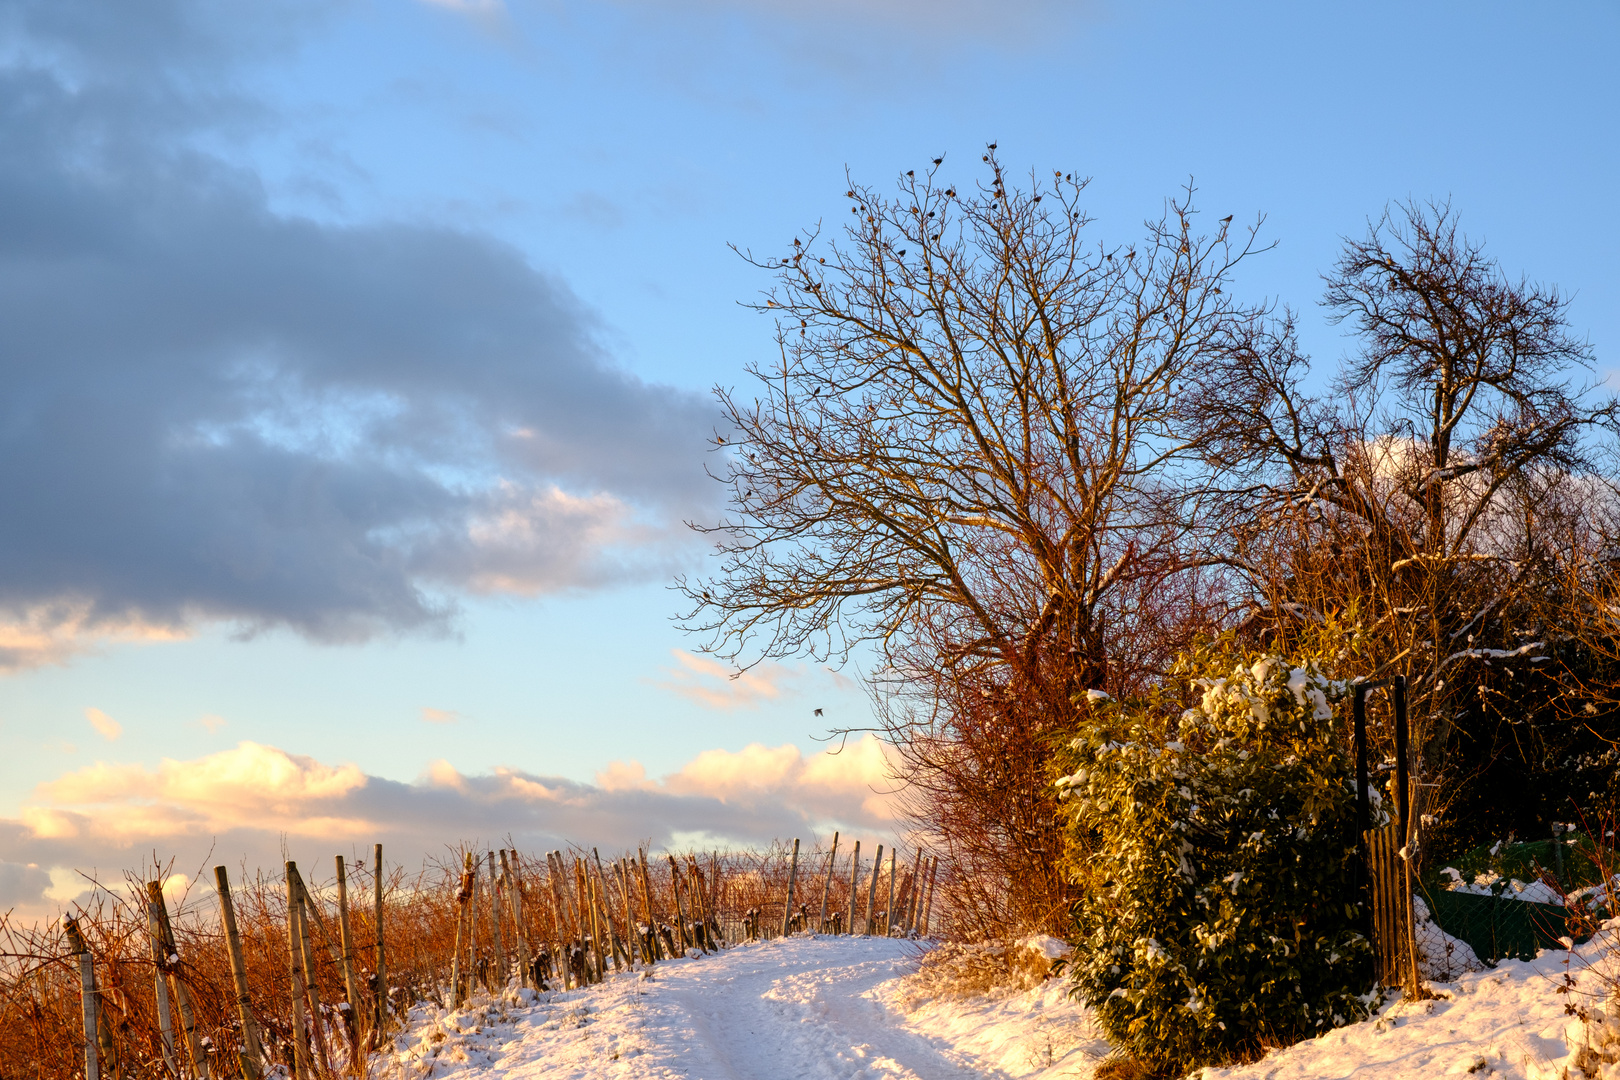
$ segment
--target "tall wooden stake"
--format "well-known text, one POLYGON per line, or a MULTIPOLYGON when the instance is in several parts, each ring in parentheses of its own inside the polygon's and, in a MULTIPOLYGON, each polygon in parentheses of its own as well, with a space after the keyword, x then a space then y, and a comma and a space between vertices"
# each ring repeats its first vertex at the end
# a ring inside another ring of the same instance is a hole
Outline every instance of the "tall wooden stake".
POLYGON ((915 854, 913 871, 908 891, 902 930, 909 935, 914 929, 916 916, 918 910, 922 880, 920 875, 922 864, 922 853, 920 847, 915 854))
POLYGON ((877 846, 874 862, 873 872, 869 881, 864 931, 866 936, 872 936, 874 929, 875 905, 877 883, 881 873, 881 866, 884 847, 881 843, 877 846))
POLYGON ((829 854, 821 898, 820 910, 816 929, 816 933, 824 933, 826 924, 828 900, 830 891, 830 883, 833 877, 836 855, 839 839, 839 833, 835 831, 829 854))
POLYGON ((459 1007, 465 999, 467 986, 470 982, 471 974, 465 959, 471 952, 470 940, 474 929, 470 904, 472 900, 475 886, 475 875, 473 859, 470 852, 464 854, 463 872, 457 896, 457 919, 451 975, 453 1007, 459 1007))
MULTIPOLYGON (((593 960, 592 950, 586 947, 591 932, 582 895, 583 877, 577 856, 573 861, 572 880, 564 876, 564 888, 565 898, 574 914, 576 930, 576 940, 583 953, 585 982, 590 983, 595 981, 595 975, 591 968, 593 960)), ((567 873, 567 863, 560 850, 557 855, 559 866, 567 873)))
POLYGON ((170 1075, 179 1077, 176 1061, 171 1006, 166 975, 168 961, 156 910, 148 893, 147 907, 149 935, 154 966, 154 976, 156 1007, 164 1063, 170 1075))
POLYGON ((887 908, 884 914, 884 933, 886 937, 892 936, 896 880, 895 882, 897 849, 891 847, 888 877, 888 899, 887 908))
POLYGON ((512 849, 510 862, 507 849, 501 849, 500 856, 502 869, 508 883, 507 897, 513 926, 514 944, 520 968, 520 986, 531 987, 531 959, 523 916, 521 875, 516 851, 512 849))
POLYGON ((93 956, 73 916, 62 916, 62 927, 76 956, 81 985, 81 1008, 84 1036, 85 1080, 99 1080, 98 1038, 100 1029, 98 1001, 93 956))
MULTIPOLYGON (((621 945, 614 926, 610 890, 598 849, 593 847, 592 852, 598 880, 601 888, 601 905, 603 910, 616 967, 620 965, 621 945)), ((630 958, 626 955, 622 965, 627 968, 630 966, 630 958)))
POLYGON ((373 1001, 374 1023, 372 1041, 373 1046, 380 1046, 387 1027, 388 992, 384 934, 383 845, 379 843, 374 846, 374 901, 375 957, 374 978, 376 983, 373 1001))
MULTIPOLYGON (((712 928, 715 922, 712 916, 708 891, 708 884, 695 856, 690 858, 690 870, 691 878, 696 884, 694 891, 694 918, 699 927, 700 944, 707 951, 721 948, 720 943, 714 939, 712 928)), ((718 871, 711 862, 711 870, 715 870, 718 881, 718 871)))
POLYGON ((662 943, 658 931, 658 920, 651 899, 650 877, 645 850, 638 848, 639 864, 643 901, 647 916, 650 937, 652 942, 652 960, 664 959, 662 943))
POLYGON ((146 885, 150 905, 155 915, 163 947, 164 961, 163 968, 171 983, 181 1019, 187 1052, 193 1075, 198 1080, 208 1080, 208 1064, 206 1052, 196 1030, 196 1021, 188 986, 180 977, 178 969, 178 946, 169 920, 161 883, 154 881, 146 885))
POLYGON ((510 974, 510 960, 506 949, 500 914, 500 882, 505 880, 504 875, 499 875, 496 866, 496 855, 491 849, 487 854, 490 899, 489 912, 492 946, 495 956, 494 960, 497 964, 498 977, 493 988, 497 994, 503 993, 510 974))
POLYGON ((553 901, 552 910, 557 956, 557 966, 565 990, 569 987, 574 977, 564 946, 564 940, 567 936, 567 911, 563 903, 559 881, 560 871, 554 861, 554 853, 548 852, 546 856, 547 864, 547 880, 553 901))
POLYGON ((346 879, 346 861, 342 855, 336 855, 335 860, 339 915, 340 963, 345 985, 346 1002, 348 1009, 345 1019, 349 1028, 351 1047, 351 1061, 358 1061, 361 1031, 363 1026, 360 996, 354 966, 353 947, 346 879))
POLYGON ((693 944, 690 939, 688 920, 682 902, 680 887, 680 875, 674 855, 667 856, 671 872, 671 891, 677 926, 677 939, 683 951, 692 948, 693 944))
POLYGON ((240 937, 236 922, 226 866, 215 866, 215 876, 220 905, 222 923, 226 938, 243 1041, 240 1062, 243 1080, 258 1080, 262 1075, 262 1054, 257 1025, 252 1009, 240 937))
POLYGON ((606 961, 603 948, 603 932, 595 883, 583 867, 583 860, 576 857, 576 865, 581 892, 581 899, 589 908, 589 922, 595 968, 595 977, 598 982, 603 981, 606 975, 606 961))
POLYGON ((309 918, 313 902, 295 864, 291 867, 298 898, 297 922, 305 976, 305 986, 309 1008, 309 1026, 322 1067, 328 1074, 332 1073, 331 1054, 325 1026, 321 1016, 320 993, 318 977, 318 965, 309 926, 309 918))
POLYGON ((629 949, 633 968, 635 959, 639 956, 643 964, 648 963, 641 937, 637 930, 631 893, 631 876, 627 867, 628 860, 616 859, 615 864, 623 901, 626 932, 630 942, 629 949))
POLYGON ((939 867, 939 855, 932 857, 926 897, 922 915, 922 932, 925 937, 929 934, 931 926, 931 916, 932 904, 935 892, 937 875, 939 867))
POLYGON ((469 850, 464 856, 464 864, 470 876, 470 887, 467 908, 468 946, 466 974, 467 995, 470 999, 477 971, 477 904, 479 889, 479 869, 481 861, 469 850))
POLYGON ((858 884, 860 873, 860 841, 856 840, 852 855, 847 920, 845 932, 851 935, 855 933, 854 929, 857 906, 858 884))
POLYGON ((791 930, 791 924, 796 881, 797 866, 800 848, 800 840, 795 837, 792 853, 782 933, 784 937, 788 936, 791 930))
POLYGON ((293 1012, 294 1080, 313 1080, 309 1052, 309 1038, 305 1006, 306 986, 300 925, 301 898, 296 864, 289 860, 286 865, 288 941, 290 980, 290 994, 293 1012))

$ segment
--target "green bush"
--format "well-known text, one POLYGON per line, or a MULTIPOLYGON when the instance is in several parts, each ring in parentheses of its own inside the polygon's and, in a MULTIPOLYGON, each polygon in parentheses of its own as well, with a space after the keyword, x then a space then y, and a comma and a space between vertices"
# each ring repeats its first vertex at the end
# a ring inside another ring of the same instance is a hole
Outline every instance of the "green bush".
POLYGON ((1124 706, 1092 691, 1081 702, 1077 735, 1059 754, 1069 850, 1066 869, 1082 888, 1073 912, 1078 950, 1068 966, 1075 993, 1091 1005, 1109 1038, 1154 1069, 1178 1072, 1244 1055, 1264 1044, 1287 1042, 1366 1016, 1372 983, 1371 951, 1353 893, 1356 848, 1353 758, 1334 726, 1333 705, 1346 691, 1309 660, 1296 665, 1276 656, 1244 655, 1227 639, 1183 659, 1179 670, 1203 695, 1178 717, 1160 701, 1124 706))

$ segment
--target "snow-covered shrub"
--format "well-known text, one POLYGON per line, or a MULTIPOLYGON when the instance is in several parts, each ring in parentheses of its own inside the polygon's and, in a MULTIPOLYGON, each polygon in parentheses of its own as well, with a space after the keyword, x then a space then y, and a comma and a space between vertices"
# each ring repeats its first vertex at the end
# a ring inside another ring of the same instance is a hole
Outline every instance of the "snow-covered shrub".
POLYGON ((1057 782, 1068 819, 1068 869, 1083 897, 1073 906, 1076 951, 1068 966, 1077 994, 1089 1002, 1111 1040, 1154 1069, 1183 1071, 1361 1018, 1372 979, 1370 946, 1361 932, 1352 887, 1356 851, 1353 759, 1334 722, 1333 705, 1346 690, 1309 660, 1296 665, 1276 656, 1244 655, 1225 638, 1182 660, 1179 671, 1201 696, 1178 717, 1159 700, 1125 706, 1094 692, 1078 699, 1078 732, 1059 756, 1064 774, 1057 782))

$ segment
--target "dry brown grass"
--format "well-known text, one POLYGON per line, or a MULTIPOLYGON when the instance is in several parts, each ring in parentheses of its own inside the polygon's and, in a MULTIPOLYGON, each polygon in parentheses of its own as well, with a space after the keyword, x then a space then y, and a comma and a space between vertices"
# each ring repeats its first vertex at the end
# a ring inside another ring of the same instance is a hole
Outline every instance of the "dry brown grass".
POLYGON ((1052 963, 1040 952, 1009 942, 973 943, 947 942, 923 954, 917 971, 906 979, 899 999, 908 1011, 932 1000, 962 1000, 996 993, 1015 992, 1034 988, 1051 975, 1052 963))
MULTIPOLYGON (((34 925, 0 915, 0 1060, 39 1080, 71 1080, 83 1072, 84 1053, 77 967, 60 924, 34 925)), ((94 958, 103 1011, 103 1077, 162 1076, 162 1055, 142 881, 169 877, 154 868, 116 884, 99 884, 73 911, 94 958)), ((463 845, 411 873, 396 864, 385 871, 383 925, 392 1012, 397 1015, 417 1000, 447 1000, 463 845)), ((281 875, 232 873, 232 890, 253 1008, 269 1065, 291 1062, 286 883, 281 875)), ((180 960, 178 976, 190 990, 215 1077, 237 1073, 230 1063, 241 1043, 231 972, 212 882, 195 884, 170 907, 180 960)), ((772 937, 782 931, 791 846, 778 843, 768 849, 679 856, 689 921, 694 866, 701 869, 706 906, 723 939, 739 939, 749 909, 759 910, 761 928, 772 937)), ((334 869, 301 867, 319 917, 310 925, 317 961, 313 975, 327 1033, 325 1062, 316 1054, 318 1076, 361 1075, 365 1054, 353 1052, 364 1031, 350 1031, 344 1020, 345 983, 337 957, 338 931, 334 869)), ((554 907, 544 854, 520 856, 525 936, 534 955, 547 948, 554 954, 578 933, 554 907)), ((351 929, 361 998, 370 997, 366 979, 375 971, 372 868, 361 862, 347 867, 351 929)), ((811 922, 818 916, 827 854, 818 848, 801 852, 795 909, 806 904, 811 922)), ((661 924, 675 923, 669 860, 648 855, 654 919, 661 924)), ((609 853, 603 853, 614 934, 626 937, 624 898, 609 853)), ((475 948, 481 960, 493 960, 485 876, 481 875, 475 948)), ((827 910, 848 912, 848 849, 841 845, 827 910)), ((636 922, 646 919, 638 883, 630 899, 636 922)), ((590 858, 589 848, 565 853, 570 882, 575 854, 590 858)), ((507 952, 516 954, 510 924, 503 927, 507 952)), ((502 982, 493 962, 485 972, 485 982, 502 982)), ((367 1016, 371 1005, 363 1000, 354 1011, 367 1016)), ((858 916, 864 919, 864 876, 858 916)))
POLYGON ((1143 1064, 1131 1057, 1111 1057, 1100 1064, 1093 1074, 1093 1080, 1163 1080, 1162 1074, 1156 1073, 1143 1064))

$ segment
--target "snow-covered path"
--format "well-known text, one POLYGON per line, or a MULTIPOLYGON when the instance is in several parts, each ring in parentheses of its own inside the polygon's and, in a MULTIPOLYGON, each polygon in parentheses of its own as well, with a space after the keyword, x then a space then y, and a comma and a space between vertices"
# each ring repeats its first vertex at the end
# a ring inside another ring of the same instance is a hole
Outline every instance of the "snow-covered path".
POLYGON ((900 941, 847 937, 793 939, 739 946, 720 955, 658 964, 649 977, 621 976, 584 991, 548 994, 521 1003, 482 1000, 451 1014, 420 1008, 401 1044, 386 1061, 384 1074, 400 1077, 498 1076, 505 1080, 636 1077, 651 1080, 946 1080, 1088 1076, 1106 1048, 1079 1007, 1066 1000, 1057 985, 997 1000, 928 1004, 908 1013, 901 1004, 899 979, 915 967, 916 946, 900 941))
POLYGON ((740 1080, 767 1075, 791 1075, 810 1080, 854 1080, 867 1077, 936 1077, 940 1080, 974 1080, 977 1070, 962 1063, 945 1041, 897 1025, 887 1006, 870 995, 872 990, 906 970, 904 960, 896 961, 894 945, 879 940, 864 942, 864 949, 840 949, 836 962, 828 964, 827 949, 746 947, 726 956, 724 965, 693 963, 657 972, 654 981, 664 981, 661 992, 644 1005, 643 1030, 685 1075, 740 1080))
MULTIPOLYGON (((944 1080, 1088 1080, 1109 1049, 1084 1008, 1066 997, 1063 981, 961 1001, 912 1001, 906 975, 914 971, 919 947, 906 942, 851 937, 799 937, 732 948, 718 955, 660 963, 649 978, 627 973, 585 990, 478 1000, 456 1013, 419 1005, 392 1053, 376 1059, 372 1075, 389 1080, 450 1077, 454 1080, 944 1080)), ((1420 1002, 1390 1001, 1372 1018, 1274 1052, 1248 1066, 1204 1070, 1203 1080, 1421 1080, 1444 1075, 1487 1075, 1503 1080, 1620 1079, 1620 1011, 1607 1011, 1610 1024, 1585 1025, 1564 1010, 1576 1005, 1601 1022, 1620 956, 1608 933, 1571 954, 1548 952, 1532 962, 1511 961, 1433 987, 1438 997, 1420 1002), (1562 993, 1566 975, 1579 984, 1562 993)))

